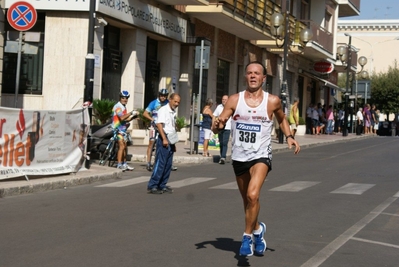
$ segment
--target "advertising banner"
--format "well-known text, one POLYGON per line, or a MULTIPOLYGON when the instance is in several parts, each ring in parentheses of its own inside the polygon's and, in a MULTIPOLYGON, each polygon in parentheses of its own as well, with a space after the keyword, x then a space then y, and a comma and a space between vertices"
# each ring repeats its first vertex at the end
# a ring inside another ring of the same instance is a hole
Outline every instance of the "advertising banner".
POLYGON ((89 125, 89 116, 87 108, 67 111, 34 110, 30 110, 6 108, 0 107, 0 180, 5 179, 22 176, 37 175, 51 175, 64 173, 77 172, 84 162, 85 156, 85 150, 89 125))

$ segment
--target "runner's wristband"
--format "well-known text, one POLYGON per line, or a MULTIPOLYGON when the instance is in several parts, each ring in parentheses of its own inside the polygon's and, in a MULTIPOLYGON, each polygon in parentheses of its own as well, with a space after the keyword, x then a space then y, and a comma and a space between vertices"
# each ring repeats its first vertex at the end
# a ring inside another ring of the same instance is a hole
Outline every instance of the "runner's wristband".
POLYGON ((295 140, 294 136, 293 135, 289 135, 287 136, 286 137, 286 141, 288 141, 288 138, 291 138, 295 140))

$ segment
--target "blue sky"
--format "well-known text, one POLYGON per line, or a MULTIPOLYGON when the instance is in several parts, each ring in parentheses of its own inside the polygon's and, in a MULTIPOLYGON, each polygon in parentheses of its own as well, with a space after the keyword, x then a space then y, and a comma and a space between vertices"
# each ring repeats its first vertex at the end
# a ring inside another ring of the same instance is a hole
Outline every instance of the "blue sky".
POLYGON ((345 20, 348 19, 364 20, 375 19, 399 19, 399 0, 361 0, 360 5, 360 14, 359 16, 340 18, 345 20))

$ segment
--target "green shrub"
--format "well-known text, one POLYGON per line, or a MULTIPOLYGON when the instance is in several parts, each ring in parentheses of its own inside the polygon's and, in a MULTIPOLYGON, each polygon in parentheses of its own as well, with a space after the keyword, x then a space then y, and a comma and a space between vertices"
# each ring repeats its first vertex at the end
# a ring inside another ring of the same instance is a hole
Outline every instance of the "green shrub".
POLYGON ((183 117, 177 117, 176 120, 176 128, 178 132, 180 132, 182 128, 186 127, 187 126, 186 122, 186 118, 182 116, 183 117))
POLYGON ((306 124, 304 119, 301 117, 299 117, 299 125, 305 125, 306 124))
POLYGON ((112 114, 112 110, 114 106, 116 103, 116 101, 108 99, 95 99, 93 102, 93 113, 95 120, 94 119, 94 124, 104 124, 111 118, 112 114))

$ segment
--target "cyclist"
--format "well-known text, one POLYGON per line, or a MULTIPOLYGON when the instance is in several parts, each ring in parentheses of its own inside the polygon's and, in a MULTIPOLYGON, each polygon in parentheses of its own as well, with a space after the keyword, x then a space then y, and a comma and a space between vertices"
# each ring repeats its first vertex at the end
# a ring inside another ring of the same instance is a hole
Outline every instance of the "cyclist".
MULTIPOLYGON (((167 89, 162 89, 159 91, 158 98, 150 102, 148 106, 145 110, 143 114, 144 117, 151 121, 150 134, 149 142, 147 150, 147 164, 146 168, 148 171, 152 171, 152 168, 150 160, 152 151, 153 144, 155 139, 155 129, 153 125, 156 125, 158 116, 158 111, 160 108, 168 103, 168 97, 169 93, 167 89)), ((175 171, 177 168, 173 166, 172 165, 171 170, 175 171)))
POLYGON ((126 105, 130 96, 129 91, 121 91, 120 94, 120 99, 118 103, 113 107, 113 111, 112 118, 113 121, 112 125, 113 129, 118 131, 118 143, 119 147, 117 155, 117 168, 124 171, 128 170, 130 171, 134 169, 134 167, 129 166, 126 161, 127 149, 127 140, 125 140, 123 133, 125 133, 128 127, 127 123, 132 120, 135 114, 135 111, 127 112, 126 105))

